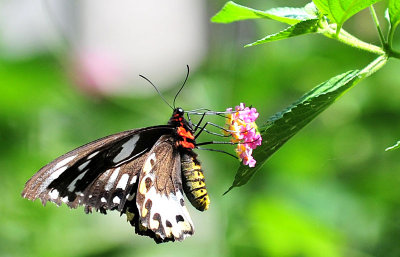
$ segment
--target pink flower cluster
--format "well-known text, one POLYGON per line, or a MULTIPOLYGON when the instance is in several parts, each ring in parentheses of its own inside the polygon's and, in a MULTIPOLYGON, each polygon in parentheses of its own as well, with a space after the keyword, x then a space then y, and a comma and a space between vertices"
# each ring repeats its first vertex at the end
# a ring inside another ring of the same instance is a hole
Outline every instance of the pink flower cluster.
POLYGON ((225 131, 225 135, 231 135, 232 137, 231 142, 237 143, 236 153, 241 161, 246 165, 250 167, 255 167, 256 161, 252 155, 253 149, 260 145, 262 141, 262 137, 258 131, 255 121, 258 118, 259 114, 255 108, 245 107, 245 103, 240 103, 240 105, 236 106, 234 112, 232 108, 228 108, 226 111, 231 113, 227 113, 226 128, 229 131, 225 131))

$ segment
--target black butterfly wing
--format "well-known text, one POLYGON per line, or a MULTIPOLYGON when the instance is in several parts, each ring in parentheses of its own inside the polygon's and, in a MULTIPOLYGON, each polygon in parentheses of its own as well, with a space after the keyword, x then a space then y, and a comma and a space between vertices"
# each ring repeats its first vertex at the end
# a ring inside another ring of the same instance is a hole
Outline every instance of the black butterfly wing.
POLYGON ((148 154, 141 171, 137 186, 136 203, 136 208, 128 207, 131 210, 136 210, 136 213, 127 213, 128 218, 138 234, 151 236, 157 243, 177 240, 181 241, 194 233, 194 226, 185 204, 183 196, 180 154, 173 137, 164 134, 157 142, 148 154))
POLYGON ((141 169, 149 151, 162 135, 172 133, 172 128, 168 126, 157 126, 122 132, 99 139, 78 148, 56 159, 42 168, 27 182, 21 196, 33 200, 40 198, 44 206, 48 200, 59 205, 64 201, 70 208, 75 208, 79 205, 86 205, 86 211, 89 212, 93 206, 103 212, 107 209, 113 209, 117 208, 121 210, 128 194, 130 193, 129 189, 134 187, 136 183, 135 178, 141 169))
POLYGON ((91 212, 93 207, 103 213, 106 213, 106 210, 112 210, 116 209, 121 212, 124 206, 126 201, 133 199, 135 195, 139 173, 148 155, 148 152, 147 152, 137 157, 132 161, 125 163, 120 166, 109 169, 100 175, 87 187, 83 193, 77 196, 73 203, 74 207, 84 202, 86 213, 91 212))

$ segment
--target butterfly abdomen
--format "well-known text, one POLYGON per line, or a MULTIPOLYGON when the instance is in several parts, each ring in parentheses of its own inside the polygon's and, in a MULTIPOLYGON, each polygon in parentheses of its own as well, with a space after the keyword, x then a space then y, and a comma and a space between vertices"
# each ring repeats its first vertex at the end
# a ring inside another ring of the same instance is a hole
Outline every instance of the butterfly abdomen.
POLYGON ((181 160, 183 187, 185 193, 188 199, 195 208, 201 211, 207 210, 209 207, 210 201, 206 187, 204 175, 201 166, 200 162, 196 158, 196 154, 193 152, 186 152, 181 154, 181 160))

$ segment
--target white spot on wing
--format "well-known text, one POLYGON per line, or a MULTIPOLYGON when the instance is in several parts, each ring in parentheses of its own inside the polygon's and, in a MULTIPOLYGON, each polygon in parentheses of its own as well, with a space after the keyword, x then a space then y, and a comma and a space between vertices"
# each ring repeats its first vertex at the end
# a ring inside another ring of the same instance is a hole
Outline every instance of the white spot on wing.
POLYGON ((53 189, 49 194, 50 198, 53 199, 57 199, 59 195, 59 191, 57 189, 53 189))
POLYGON ((77 181, 83 178, 87 171, 86 169, 86 171, 82 173, 78 176, 70 183, 68 187, 67 186, 68 191, 73 192, 75 190, 77 181))
POLYGON ((94 157, 99 153, 101 152, 99 151, 97 151, 88 156, 88 160, 93 158, 94 157))
POLYGON ((131 193, 133 194, 128 194, 127 193, 126 198, 128 201, 132 201, 135 196, 135 193, 131 193))
POLYGON ((73 156, 68 157, 62 160, 55 165, 53 169, 57 169, 65 165, 74 159, 77 155, 73 155, 73 156))
POLYGON ((42 192, 47 189, 48 186, 64 172, 68 167, 69 166, 65 166, 63 167, 62 167, 53 172, 40 186, 39 192, 42 192))
POLYGON ((90 162, 90 160, 89 160, 85 162, 78 167, 79 170, 81 171, 87 167, 87 166, 90 162))
POLYGON ((113 160, 114 163, 117 163, 129 157, 132 153, 136 146, 136 144, 139 139, 139 135, 137 134, 131 137, 133 138, 130 139, 122 145, 122 149, 121 150, 118 154, 113 160))
MULTIPOLYGON (((158 194, 153 185, 145 195, 144 204, 149 198, 152 202, 152 206, 150 210, 150 218, 151 220, 155 213, 159 213, 161 218, 161 225, 165 228, 165 237, 171 237, 173 236, 177 238, 191 236, 183 232, 186 231, 193 231, 194 226, 188 211, 186 207, 181 205, 181 199, 183 199, 183 194, 179 191, 174 194, 172 193, 167 196, 163 194, 158 194), (175 218, 179 215, 183 216, 184 221, 177 222, 175 218), (166 223, 167 219, 172 225, 172 228, 167 228, 166 223)), ((142 226, 148 227, 151 225, 146 222, 142 222, 142 226)), ((139 215, 142 216, 142 209, 138 205, 139 215)), ((159 235, 164 238, 162 234, 159 235)))
POLYGON ((113 199, 113 203, 119 204, 120 202, 120 198, 117 196, 116 195, 113 199))
POLYGON ((86 158, 89 159, 90 159, 97 155, 100 151, 97 151, 93 153, 86 158))
POLYGON ((125 189, 129 178, 129 174, 123 174, 120 179, 116 187, 117 188, 125 189))
POLYGON ((147 159, 144 165, 143 169, 144 173, 149 173, 152 169, 153 168, 151 162, 152 159, 154 162, 155 163, 156 162, 155 153, 152 153, 147 159))
POLYGON ((107 191, 109 191, 113 186, 115 181, 118 176, 120 169, 120 167, 119 167, 115 169, 113 173, 110 177, 104 189, 107 191))
POLYGON ((137 175, 136 175, 133 177, 132 178, 130 182, 131 185, 137 181, 137 175))
POLYGON ((66 166, 62 167, 57 170, 53 173, 52 174, 48 179, 49 181, 51 178, 51 182, 50 183, 54 180, 58 178, 68 167, 69 166, 66 166))
POLYGON ((107 201, 104 196, 103 198, 102 196, 101 201, 102 203, 106 203, 107 201))

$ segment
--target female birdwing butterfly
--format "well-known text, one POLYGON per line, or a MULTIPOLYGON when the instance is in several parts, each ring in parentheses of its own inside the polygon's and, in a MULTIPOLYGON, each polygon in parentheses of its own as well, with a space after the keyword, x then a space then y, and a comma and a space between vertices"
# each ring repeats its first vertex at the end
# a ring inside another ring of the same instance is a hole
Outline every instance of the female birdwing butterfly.
POLYGON ((105 214, 107 210, 118 210, 121 214, 126 214, 128 220, 135 229, 136 234, 150 236, 158 243, 177 240, 181 241, 194 233, 194 226, 185 204, 183 192, 194 207, 201 211, 208 209, 210 201, 206 188, 203 173, 196 154, 191 150, 197 147, 192 124, 184 118, 184 111, 180 108, 174 108, 172 116, 166 125, 156 126, 126 131, 102 138, 82 146, 63 155, 40 169, 32 178, 28 180, 22 193, 23 197, 31 200, 40 199, 44 206, 48 200, 59 205, 64 202, 71 208, 76 208, 81 205, 85 206, 85 212, 89 213, 94 209, 105 214))

